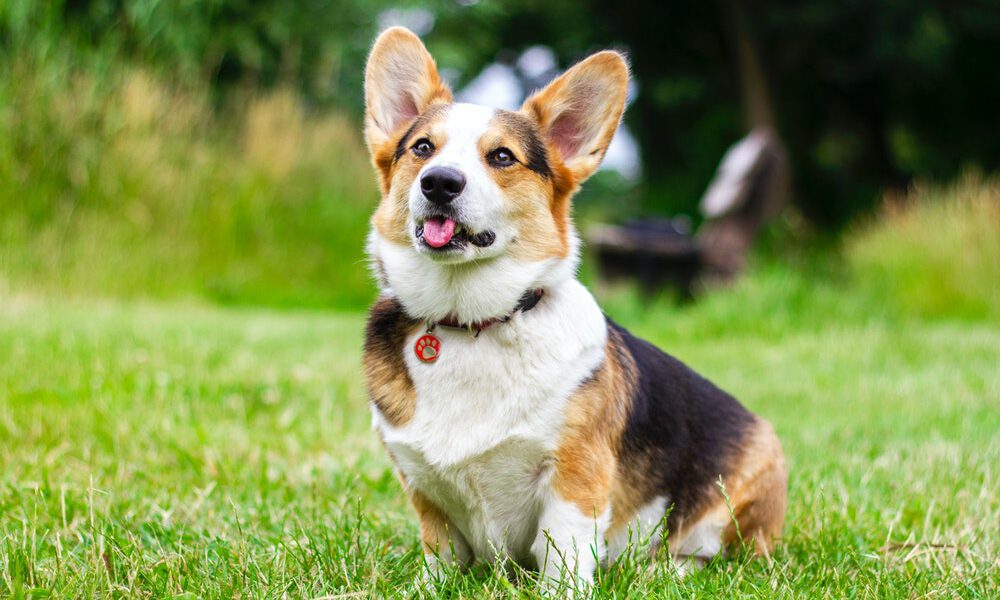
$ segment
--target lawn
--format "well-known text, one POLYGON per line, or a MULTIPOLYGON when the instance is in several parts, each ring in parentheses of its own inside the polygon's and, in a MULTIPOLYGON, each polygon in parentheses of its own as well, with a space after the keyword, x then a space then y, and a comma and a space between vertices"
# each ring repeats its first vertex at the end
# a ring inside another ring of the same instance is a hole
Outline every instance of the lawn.
MULTIPOLYGON (((103 51, 87 50, 31 7, 56 16, 62 4, 0 1, 0 26, 15 33, 0 43, 0 139, 0 597, 529 597, 535 597, 532 574, 477 567, 467 574, 451 573, 435 592, 415 584, 422 567, 416 523, 371 426, 359 368, 364 304, 372 298, 362 247, 377 191, 356 118, 311 108, 291 85, 243 90, 224 102, 206 82, 187 83, 118 53, 111 34, 103 51)), ((621 290, 599 290, 602 303, 615 319, 689 363, 776 425, 792 471, 785 541, 770 563, 733 556, 679 580, 667 563, 629 556, 598 576, 597 597, 1000 597, 1000 176, 973 173, 946 187, 916 185, 908 196, 830 240, 789 212, 765 234, 751 274, 738 286, 682 307, 664 298, 651 303, 621 290)), ((593 180, 578 202, 581 220, 621 217, 634 207, 634 193, 610 188, 595 194, 593 180)), ((905 126, 892 144, 907 148, 905 126)))
MULTIPOLYGON (((0 596, 382 597, 433 594, 414 586, 421 564, 417 527, 370 424, 359 364, 363 314, 221 307, 186 301, 81 300, 5 292, 0 304, 0 596)), ((599 575, 598 594, 604 597, 995 597, 1000 591, 1000 367, 1000 326, 995 319, 926 318, 900 313, 834 279, 819 283, 783 268, 759 270, 739 287, 689 307, 659 301, 643 312, 629 295, 607 295, 608 312, 704 373, 776 425, 790 465, 790 501, 783 545, 771 563, 738 557, 715 562, 681 580, 663 563, 628 558, 599 575)), ((529 573, 514 573, 511 579, 482 566, 465 575, 452 574, 441 588, 450 597, 534 596, 529 573)))

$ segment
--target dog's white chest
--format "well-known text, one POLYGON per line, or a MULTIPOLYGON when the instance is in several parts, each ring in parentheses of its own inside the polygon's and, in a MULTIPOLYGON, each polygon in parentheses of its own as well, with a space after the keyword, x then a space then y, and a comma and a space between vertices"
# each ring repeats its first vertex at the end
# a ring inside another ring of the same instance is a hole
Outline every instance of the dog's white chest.
POLYGON ((542 495, 547 492, 550 459, 557 445, 567 402, 578 386, 601 362, 606 336, 604 318, 586 290, 574 282, 548 294, 546 301, 530 312, 516 315, 509 323, 485 330, 477 337, 465 331, 442 328, 433 331, 441 343, 439 358, 431 363, 423 363, 411 349, 423 330, 410 335, 404 348, 406 365, 418 397, 413 418, 401 427, 392 427, 375 409, 374 422, 408 482, 441 507, 467 539, 478 559, 491 559, 501 551, 517 559, 528 556, 528 548, 535 534, 542 495))
POLYGON ((487 451, 454 465, 446 466, 433 465, 413 446, 406 444, 389 444, 399 467, 406 474, 408 481, 445 512, 464 537, 478 559, 489 561, 506 554, 520 562, 530 561, 530 545, 537 531, 537 523, 550 473, 550 459, 546 448, 533 441, 522 439, 508 439, 487 451))

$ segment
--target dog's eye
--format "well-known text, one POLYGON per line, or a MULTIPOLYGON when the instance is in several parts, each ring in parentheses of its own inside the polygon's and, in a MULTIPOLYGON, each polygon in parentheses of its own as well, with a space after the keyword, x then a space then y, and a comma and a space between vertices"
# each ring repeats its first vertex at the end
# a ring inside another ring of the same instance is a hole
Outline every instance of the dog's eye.
POLYGON ((429 157, 434 151, 435 147, 427 138, 421 138, 415 142, 411 149, 414 155, 421 158, 429 157))
POLYGON ((501 168, 510 166, 517 162, 517 160, 512 151, 504 147, 491 151, 487 156, 487 161, 492 166, 501 168))

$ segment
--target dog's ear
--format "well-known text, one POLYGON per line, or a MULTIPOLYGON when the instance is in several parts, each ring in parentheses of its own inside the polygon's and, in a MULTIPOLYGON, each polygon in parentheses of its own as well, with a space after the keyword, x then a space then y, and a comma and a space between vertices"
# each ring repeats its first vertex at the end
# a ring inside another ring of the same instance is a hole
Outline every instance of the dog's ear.
POLYGON ((368 58, 365 76, 365 91, 366 113, 365 134, 369 148, 373 151, 381 144, 392 138, 395 132, 427 109, 434 102, 451 102, 452 96, 448 86, 442 82, 434 61, 419 38, 414 33, 402 27, 393 27, 384 31, 377 39, 368 58))
POLYGON ((578 184, 592 174, 601 162, 621 119, 625 104, 629 73, 627 63, 621 54, 613 51, 603 51, 592 55, 574 66, 525 101, 520 111, 538 123, 550 149, 555 150, 562 161, 570 170, 578 184))

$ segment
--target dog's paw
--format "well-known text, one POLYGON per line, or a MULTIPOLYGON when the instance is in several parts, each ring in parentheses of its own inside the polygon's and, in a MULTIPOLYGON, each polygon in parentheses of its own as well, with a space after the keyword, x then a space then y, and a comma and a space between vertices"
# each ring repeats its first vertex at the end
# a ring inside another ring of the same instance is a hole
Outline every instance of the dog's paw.
POLYGON ((561 577, 541 575, 539 582, 539 591, 542 596, 553 600, 586 599, 592 597, 593 587, 593 580, 587 577, 563 573, 561 577))
POLYGON ((445 575, 445 565, 439 557, 433 554, 425 554, 421 570, 420 579, 425 585, 433 586, 441 582, 445 575))
POLYGON ((681 579, 692 573, 704 568, 707 563, 706 559, 696 556, 677 556, 670 559, 678 578, 681 579))
POLYGON ((419 573, 415 575, 406 590, 405 596, 411 598, 433 598, 437 596, 437 587, 442 581, 445 575, 443 566, 439 558, 433 555, 424 555, 423 559, 423 563, 420 568, 419 573))

